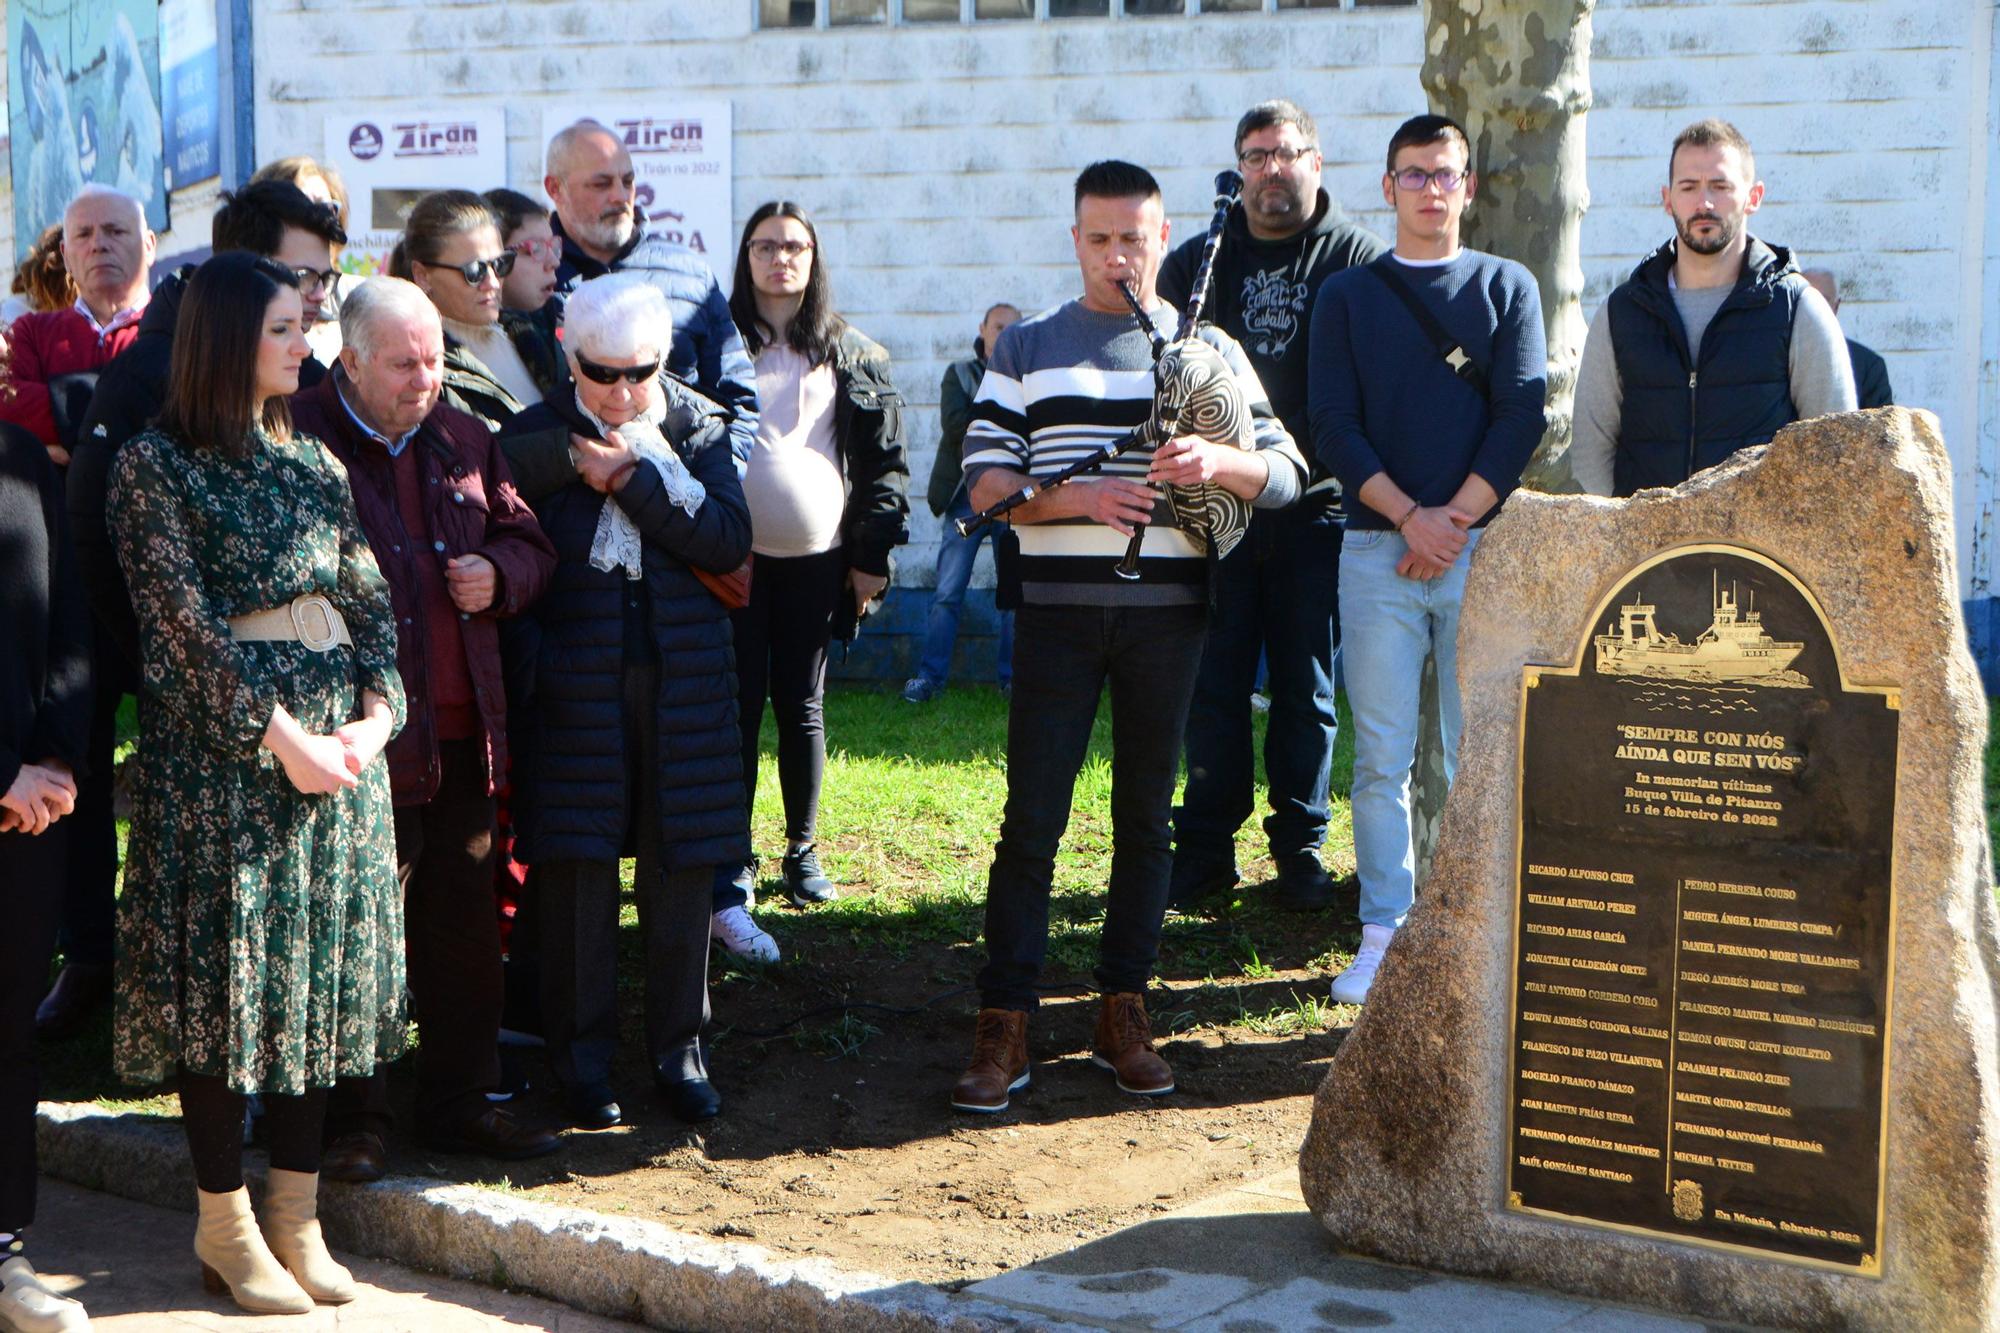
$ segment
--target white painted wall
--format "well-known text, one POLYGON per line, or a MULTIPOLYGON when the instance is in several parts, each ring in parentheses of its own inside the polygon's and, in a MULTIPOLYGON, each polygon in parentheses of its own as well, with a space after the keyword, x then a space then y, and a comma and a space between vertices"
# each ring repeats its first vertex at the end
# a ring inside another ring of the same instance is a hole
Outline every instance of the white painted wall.
MULTIPOLYGON (((730 98, 735 112, 735 216, 776 195, 797 198, 816 213, 842 310, 890 349, 913 412, 915 490, 928 471, 940 372, 969 346, 979 310, 996 298, 1036 307, 1071 295, 1075 281, 1066 233, 1072 173, 1092 157, 1123 155, 1155 168, 1182 236, 1203 225, 1210 175, 1227 160, 1235 115, 1263 96, 1293 95, 1320 117, 1330 188, 1367 226, 1387 228, 1376 184, 1379 149, 1398 120, 1419 110, 1420 18, 1412 9, 816 31, 753 31, 753 0, 571 0, 410 4, 408 0, 258 0, 254 15, 258 159, 318 150, 323 115, 446 98, 505 105, 511 185, 532 191, 540 182, 539 106, 602 90, 730 98)), ((1592 62, 1596 105, 1588 123, 1593 206, 1584 227, 1589 307, 1668 232, 1656 202, 1672 133, 1699 114, 1726 114, 1751 136, 1770 195, 1755 230, 1842 274, 1848 332, 1886 355, 1900 400, 1938 412, 1957 463, 1961 569, 1967 596, 1991 596, 1994 469, 2000 442, 2000 238, 1991 203, 2000 198, 1993 49, 1998 0, 1600 0, 1592 62)), ((900 581, 927 583, 933 525, 922 511, 900 581)))

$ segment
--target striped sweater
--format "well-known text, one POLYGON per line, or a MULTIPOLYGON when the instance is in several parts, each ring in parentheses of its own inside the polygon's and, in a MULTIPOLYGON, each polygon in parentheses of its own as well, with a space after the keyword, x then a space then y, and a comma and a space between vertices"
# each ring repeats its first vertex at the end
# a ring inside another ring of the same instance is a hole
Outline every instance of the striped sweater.
MULTIPOLYGON (((1009 326, 998 340, 980 386, 962 448, 968 486, 989 468, 1001 467, 1039 478, 1051 475, 1141 425, 1151 410, 1154 390, 1151 345, 1131 314, 1100 314, 1075 300, 1009 326)), ((1172 506, 1161 498, 1143 543, 1140 580, 1125 582, 1112 573, 1128 542, 1110 527, 1080 517, 1018 526, 1023 600, 1031 604, 1152 606, 1199 603, 1208 599, 1208 561, 1176 526, 1172 506)), ((1237 343, 1224 332, 1204 324, 1199 335, 1224 355, 1253 411, 1255 448, 1271 452, 1270 480, 1253 503, 1260 508, 1281 508, 1297 499, 1307 474, 1297 446, 1271 409, 1261 385, 1237 343)), ((1140 445, 1092 474, 1143 481, 1150 464, 1151 449, 1140 445)), ((1152 313, 1162 330, 1178 322, 1174 308, 1161 302, 1152 313)))

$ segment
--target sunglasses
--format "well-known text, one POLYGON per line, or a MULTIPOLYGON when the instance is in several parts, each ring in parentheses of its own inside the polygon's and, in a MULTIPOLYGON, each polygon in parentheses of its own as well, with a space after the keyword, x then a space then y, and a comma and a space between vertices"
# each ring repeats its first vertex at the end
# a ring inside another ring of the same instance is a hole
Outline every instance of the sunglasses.
POLYGON ((600 385, 612 385, 623 379, 636 386, 645 382, 659 372, 663 360, 657 359, 651 363, 626 367, 613 367, 593 361, 577 351, 574 356, 578 371, 586 378, 600 385))
POLYGON ((515 267, 517 256, 513 251, 503 251, 498 257, 473 260, 460 265, 444 264, 420 259, 415 261, 428 267, 450 269, 459 273, 469 286, 477 286, 483 281, 489 268, 497 278, 505 279, 515 267))

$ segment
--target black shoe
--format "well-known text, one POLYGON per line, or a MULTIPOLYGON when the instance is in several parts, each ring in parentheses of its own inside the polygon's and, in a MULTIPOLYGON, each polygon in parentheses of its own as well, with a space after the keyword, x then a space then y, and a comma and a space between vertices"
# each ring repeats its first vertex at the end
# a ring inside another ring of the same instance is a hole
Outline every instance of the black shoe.
POLYGON ((808 846, 786 852, 782 864, 782 875, 788 899, 796 907, 803 907, 832 900, 836 897, 836 888, 822 870, 814 846, 808 846))
POLYGON ((721 1112, 721 1097, 707 1077, 691 1077, 677 1080, 662 1079, 656 1082, 656 1089, 662 1101, 679 1121, 691 1124, 713 1119, 721 1112))
POLYGON ((1278 860, 1278 875, 1270 890, 1273 901, 1279 906, 1290 910, 1309 911, 1324 910, 1333 906, 1336 898, 1335 883, 1321 863, 1316 852, 1308 851, 1286 856, 1278 860))
POLYGON ((598 1130, 614 1127, 622 1122, 622 1111, 607 1083, 591 1083, 571 1086, 565 1093, 566 1106, 571 1120, 579 1129, 598 1130))
POLYGON ((1167 906, 1175 910, 1188 911, 1215 894, 1228 891, 1237 884, 1239 876, 1232 860, 1215 860, 1177 851, 1173 860, 1167 906))
POLYGON ((429 1146, 446 1151, 470 1154, 503 1161, 527 1160, 555 1152, 562 1146, 560 1138, 547 1130, 525 1124, 500 1107, 492 1106, 476 1117, 452 1128, 436 1130, 426 1136, 429 1146))
POLYGON ((113 970, 110 964, 66 963, 58 974, 57 979, 36 1010, 35 1023, 37 1035, 46 1039, 57 1039, 73 1034, 112 994, 113 970))
POLYGON ((320 1172, 323 1179, 349 1183, 368 1183, 381 1179, 386 1172, 386 1155, 383 1139, 373 1132, 357 1131, 337 1136, 323 1151, 320 1172))

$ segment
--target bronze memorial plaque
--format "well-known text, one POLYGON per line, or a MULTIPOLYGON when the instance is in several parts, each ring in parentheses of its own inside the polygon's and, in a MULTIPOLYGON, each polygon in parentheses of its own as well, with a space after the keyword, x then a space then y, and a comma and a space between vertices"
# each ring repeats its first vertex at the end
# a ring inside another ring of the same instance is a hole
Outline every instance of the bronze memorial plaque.
POLYGON ((1886 1055, 1895 950, 1891 871, 1899 702, 1895 687, 1848 685, 1829 629, 1810 590, 1774 561, 1746 548, 1709 544, 1673 549, 1638 566, 1597 606, 1572 667, 1527 666, 1523 689, 1507 1203, 1513 1209, 1875 1275, 1880 1272, 1886 1055))

